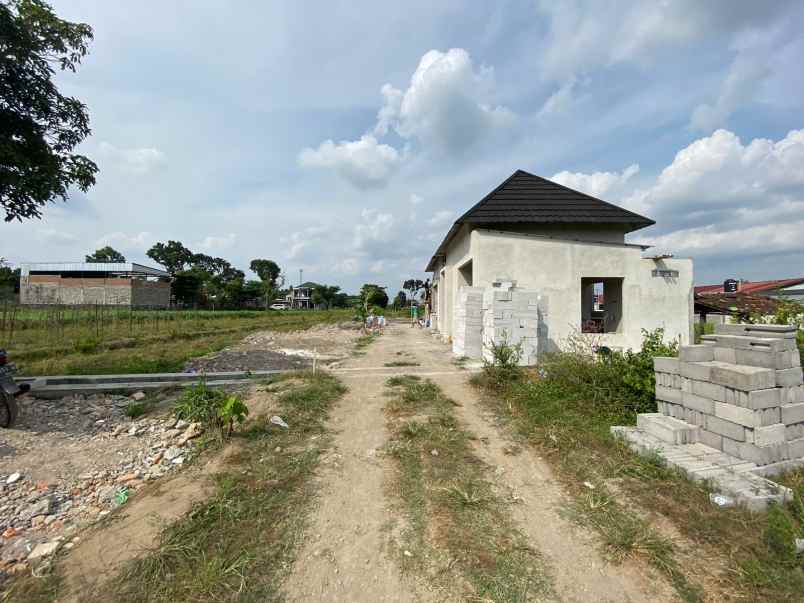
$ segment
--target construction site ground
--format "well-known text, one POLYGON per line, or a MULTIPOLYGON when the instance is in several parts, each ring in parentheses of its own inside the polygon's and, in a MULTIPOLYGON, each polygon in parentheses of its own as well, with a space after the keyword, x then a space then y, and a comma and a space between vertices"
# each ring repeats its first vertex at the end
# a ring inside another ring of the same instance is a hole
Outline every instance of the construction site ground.
MULTIPOLYGON (((248 363, 266 352, 286 354, 288 350, 307 350, 296 357, 315 356, 348 388, 325 420, 329 441, 315 474, 316 490, 290 565, 282 575, 281 594, 288 601, 431 601, 472 599, 471 589, 457 581, 452 590, 406 569, 399 559, 425 553, 405 549, 399 537, 405 520, 391 490, 394 468, 388 456, 387 379, 396 375, 415 375, 432 381, 454 402, 456 423, 471 436, 471 454, 491 477, 493 491, 516 530, 539 561, 534 570, 549 587, 523 600, 602 601, 678 601, 678 596, 663 575, 636 557, 612 564, 601 549, 596 533, 569 520, 563 510, 568 498, 545 460, 533 449, 518 446, 481 403, 477 390, 469 384, 470 371, 455 363, 448 347, 426 331, 401 323, 392 323, 361 352, 355 345, 361 333, 350 326, 327 326, 292 334, 259 333, 246 338, 241 345, 194 364, 224 370, 274 368, 248 363)), ((134 559, 150 554, 158 544, 161 529, 182 517, 214 490, 214 477, 224 463, 230 467, 238 458, 231 445, 201 454, 196 462, 162 464, 168 448, 178 448, 179 457, 195 458, 192 438, 179 447, 170 438, 183 438, 186 426, 176 426, 170 415, 170 399, 167 393, 154 414, 132 421, 122 414, 123 398, 41 403, 37 410, 25 406, 20 428, 0 433, 3 441, 0 469, 4 510, 10 505, 9 492, 25 484, 19 500, 36 505, 37 492, 52 495, 54 514, 66 509, 66 518, 36 520, 37 525, 3 540, 1 552, 6 552, 12 539, 33 536, 36 543, 55 542, 56 557, 48 560, 39 575, 60 575, 55 600, 93 600, 93 593, 134 559), (71 517, 69 500, 88 489, 93 493, 85 505, 92 513, 71 517), (107 486, 116 486, 131 481, 130 496, 122 505, 107 486), (160 464, 152 462, 161 450, 160 464)), ((10 581, 41 566, 44 557, 26 561, 23 554, 4 554, 4 569, 10 581)), ((255 416, 271 411, 272 390, 255 385, 244 396, 255 416)))

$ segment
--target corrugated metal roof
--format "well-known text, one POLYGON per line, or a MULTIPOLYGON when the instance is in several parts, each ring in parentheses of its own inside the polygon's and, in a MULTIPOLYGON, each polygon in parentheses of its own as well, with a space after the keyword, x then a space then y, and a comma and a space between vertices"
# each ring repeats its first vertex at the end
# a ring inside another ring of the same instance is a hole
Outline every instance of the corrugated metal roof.
POLYGON ((159 277, 168 277, 169 273, 163 270, 150 267, 135 263, 106 262, 102 263, 74 262, 38 262, 34 263, 20 263, 21 276, 25 276, 29 275, 31 271, 38 272, 51 272, 55 273, 70 272, 102 272, 125 273, 159 277))
POLYGON ((471 208, 454 223, 428 265, 426 271, 433 271, 436 258, 443 255, 447 246, 462 224, 484 225, 515 224, 587 224, 623 226, 626 233, 654 224, 653 220, 630 211, 522 170, 518 170, 471 208))

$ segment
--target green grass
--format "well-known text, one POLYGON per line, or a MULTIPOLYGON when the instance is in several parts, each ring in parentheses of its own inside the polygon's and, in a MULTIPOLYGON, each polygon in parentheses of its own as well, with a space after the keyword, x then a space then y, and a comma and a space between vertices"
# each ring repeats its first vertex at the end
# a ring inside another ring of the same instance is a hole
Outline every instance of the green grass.
POLYGON ((319 323, 339 322, 351 318, 351 312, 346 310, 299 312, 226 312, 150 313, 160 317, 157 321, 140 324, 123 319, 110 319, 104 323, 65 319, 62 326, 41 320, 11 333, 10 327, 0 333, 10 342, 6 344, 10 356, 18 365, 20 375, 95 374, 169 372, 181 371, 189 359, 218 351, 241 340, 247 333, 263 329, 281 331, 304 329, 319 323))
MULTIPOLYGON (((598 530, 606 553, 614 560, 640 556, 665 573, 685 601, 701 600, 703 592, 688 576, 690 568, 697 574, 717 557, 727 570, 711 583, 719 590, 705 595, 726 601, 742 593, 746 600, 781 601, 798 600, 804 590, 804 565, 783 557, 768 544, 769 535, 779 532, 770 525, 767 515, 750 513, 740 508, 721 509, 711 504, 705 484, 690 481, 680 473, 666 468, 657 457, 640 457, 610 434, 609 426, 633 424, 634 416, 633 404, 609 397, 603 389, 594 392, 595 366, 578 369, 579 358, 560 354, 541 363, 541 376, 523 374, 503 387, 485 373, 474 377, 474 383, 485 390, 485 399, 498 415, 551 462, 574 502, 569 510, 573 518, 598 530), (664 516, 708 561, 695 569, 682 566, 679 548, 663 536, 655 518, 664 516), (594 486, 593 491, 584 485, 585 481, 594 486)), ((804 537, 804 471, 797 471, 780 479, 797 492, 796 504, 779 511, 788 529, 804 537)), ((607 384, 609 375, 600 381, 607 384)))
POLYGON ((392 489, 404 521, 404 529, 401 536, 403 548, 399 560, 404 571, 414 573, 433 583, 444 592, 468 600, 504 602, 538 599, 552 596, 550 582, 540 555, 528 547, 524 537, 514 528, 505 503, 496 496, 489 478, 489 468, 473 454, 470 434, 461 428, 453 414, 454 403, 431 381, 412 376, 398 376, 387 380, 390 396, 386 408, 391 437, 386 451, 393 460, 395 468, 392 489))
POLYGON ((363 335, 356 340, 354 345, 354 349, 352 353, 353 356, 360 356, 365 355, 365 351, 367 347, 371 345, 380 335, 373 333, 368 333, 363 335))
POLYGON ((345 388, 332 376, 320 372, 283 375, 282 379, 302 377, 303 383, 279 394, 277 412, 291 426, 288 431, 273 425, 263 416, 238 436, 244 445, 227 471, 217 477, 217 492, 212 498, 196 506, 189 515, 166 530, 156 552, 129 565, 99 600, 132 601, 190 601, 224 600, 257 601, 280 599, 279 585, 292 563, 315 491, 312 477, 326 443, 324 421, 333 402, 345 392, 345 388))

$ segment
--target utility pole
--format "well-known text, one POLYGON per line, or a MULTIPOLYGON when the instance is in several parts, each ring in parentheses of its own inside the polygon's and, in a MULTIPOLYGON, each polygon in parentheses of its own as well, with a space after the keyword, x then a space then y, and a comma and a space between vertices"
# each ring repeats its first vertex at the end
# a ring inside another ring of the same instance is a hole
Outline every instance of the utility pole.
POLYGON ((303 269, 299 269, 300 278, 299 283, 300 288, 303 282, 303 269))

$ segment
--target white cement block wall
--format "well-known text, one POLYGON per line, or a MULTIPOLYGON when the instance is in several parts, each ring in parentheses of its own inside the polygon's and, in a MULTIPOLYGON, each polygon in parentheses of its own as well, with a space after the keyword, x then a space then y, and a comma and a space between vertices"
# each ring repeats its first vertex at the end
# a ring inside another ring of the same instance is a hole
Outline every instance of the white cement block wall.
POLYGON ((482 319, 483 289, 464 286, 459 289, 458 296, 458 302, 455 308, 455 332, 453 336, 453 352, 457 357, 479 358, 482 353, 482 319))
POLYGON ((521 346, 520 364, 524 366, 534 365, 537 361, 539 345, 539 293, 531 290, 513 289, 507 291, 494 288, 486 288, 483 293, 483 358, 488 361, 492 360, 492 344, 506 343, 513 346, 521 346))
POLYGON ((472 286, 484 288, 501 279, 516 281, 517 287, 538 291, 545 302, 549 301, 549 312, 544 312, 540 332, 544 351, 552 351, 561 347, 568 337, 580 331, 581 313, 581 278, 622 278, 622 319, 617 333, 582 335, 614 349, 639 349, 642 339, 642 329, 664 328, 666 338, 679 338, 682 344, 689 344, 693 336, 693 276, 692 261, 688 259, 667 259, 656 261, 642 258, 640 247, 610 242, 594 243, 595 232, 584 233, 589 240, 572 240, 483 229, 472 229, 464 225, 447 250, 446 257, 439 270, 443 272, 439 286, 439 332, 446 341, 454 335, 454 310, 457 299, 457 285, 462 280, 457 268, 472 260, 472 286), (668 278, 651 276, 654 269, 678 271, 678 278, 668 278))

